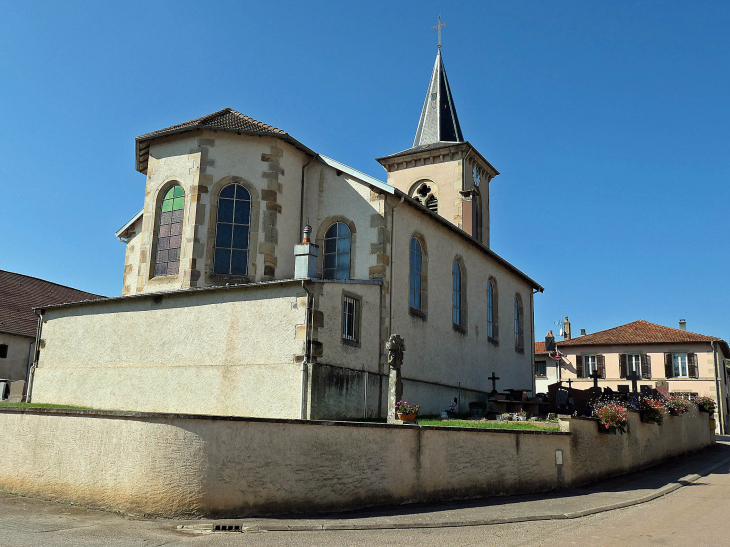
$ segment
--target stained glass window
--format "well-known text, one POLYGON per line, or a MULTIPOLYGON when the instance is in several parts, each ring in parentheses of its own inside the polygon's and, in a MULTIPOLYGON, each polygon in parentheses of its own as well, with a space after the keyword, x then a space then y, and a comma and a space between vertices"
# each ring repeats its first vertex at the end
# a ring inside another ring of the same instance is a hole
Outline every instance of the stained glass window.
POLYGON ((462 326, 462 277, 460 265, 457 260, 454 259, 452 275, 453 279, 452 318, 453 324, 462 326))
POLYGON ((411 308, 418 310, 422 310, 422 252, 421 245, 417 238, 413 237, 411 241, 410 250, 410 293, 409 304, 411 308))
POLYGON ((251 205, 251 197, 249 191, 243 186, 239 184, 229 184, 223 188, 219 194, 214 266, 214 273, 232 275, 246 275, 247 271, 251 205))
POLYGON ((181 186, 175 185, 166 192, 163 199, 159 221, 154 276, 176 275, 179 273, 183 218, 185 199, 185 193, 181 186))
POLYGON ((324 247, 324 262, 323 275, 324 279, 350 279, 350 273, 351 232, 348 226, 341 222, 336 222, 327 229, 325 234, 324 247))

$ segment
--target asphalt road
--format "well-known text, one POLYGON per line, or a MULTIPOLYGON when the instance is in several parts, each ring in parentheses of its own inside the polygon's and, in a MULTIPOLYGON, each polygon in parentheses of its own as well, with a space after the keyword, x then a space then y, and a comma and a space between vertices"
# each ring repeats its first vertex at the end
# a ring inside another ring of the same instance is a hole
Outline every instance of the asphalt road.
POLYGON ((730 545, 730 462, 689 485, 651 502, 581 518, 479 526, 385 530, 262 532, 192 534, 176 530, 177 522, 168 520, 139 520, 115 514, 35 499, 0 494, 0 546, 24 547, 37 545, 50 547, 87 546, 267 546, 332 546, 369 545, 401 547, 405 545, 432 546, 568 546, 573 545, 602 547, 642 545, 687 546, 730 545))

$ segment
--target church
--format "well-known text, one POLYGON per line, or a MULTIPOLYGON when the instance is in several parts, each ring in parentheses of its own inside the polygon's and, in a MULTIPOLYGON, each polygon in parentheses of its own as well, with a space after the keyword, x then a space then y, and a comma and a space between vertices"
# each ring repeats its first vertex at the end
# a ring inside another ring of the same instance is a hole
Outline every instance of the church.
POLYGON ((404 400, 420 405, 423 414, 437 414, 456 398, 463 413, 471 401, 485 401, 493 386, 488 377, 499 376, 498 389, 534 390, 534 294, 543 290, 540 285, 490 248, 490 185, 499 173, 462 133, 439 46, 412 147, 377 159, 386 172, 384 182, 314 151, 284 131, 229 108, 137 137, 135 143, 136 169, 147 176, 142 208, 115 235, 126 245, 122 296, 99 301, 71 303, 39 309, 39 343, 28 392, 33 401, 109 409, 278 418, 329 419, 384 418, 387 409, 388 373, 386 342, 393 333, 406 340, 403 367, 404 400))

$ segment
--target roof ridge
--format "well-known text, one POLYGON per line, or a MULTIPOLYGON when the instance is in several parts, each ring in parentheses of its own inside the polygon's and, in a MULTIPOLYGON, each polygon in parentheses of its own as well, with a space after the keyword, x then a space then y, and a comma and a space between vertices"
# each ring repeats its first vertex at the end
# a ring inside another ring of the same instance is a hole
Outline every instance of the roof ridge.
POLYGON ((89 294, 96 296, 105 296, 76 288, 40 278, 33 276, 16 272, 12 272, 7 270, 0 269, 0 273, 6 273, 23 277, 43 282, 44 283, 55 285, 59 287, 89 294))

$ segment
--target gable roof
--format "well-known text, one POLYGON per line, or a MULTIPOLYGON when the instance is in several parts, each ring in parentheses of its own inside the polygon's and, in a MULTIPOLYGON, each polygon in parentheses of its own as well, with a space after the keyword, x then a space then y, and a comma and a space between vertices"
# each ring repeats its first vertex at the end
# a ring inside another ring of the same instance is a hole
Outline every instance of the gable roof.
POLYGON ((82 300, 98 300, 106 297, 82 291, 26 275, 0 270, 0 332, 35 338, 38 319, 31 308, 82 300))
POLYGON ((555 341, 559 347, 572 346, 601 345, 626 345, 672 343, 712 342, 719 342, 725 354, 730 356, 730 346, 721 338, 699 334, 655 324, 644 320, 639 320, 609 329, 563 341, 555 341))
POLYGON ((315 155, 311 150, 282 130, 254 119, 230 108, 225 108, 219 111, 185 122, 139 136, 135 139, 136 159, 136 168, 139 172, 146 173, 150 144, 153 139, 163 136, 199 129, 207 129, 233 132, 238 134, 261 135, 274 136, 288 142, 308 154, 315 155))
POLYGON ((534 343, 535 347, 535 353, 547 353, 546 350, 546 346, 544 341, 540 342, 536 342, 534 343))
POLYGON ((414 147, 441 142, 460 142, 464 141, 442 58, 440 48, 439 48, 429 84, 413 145, 414 147))

